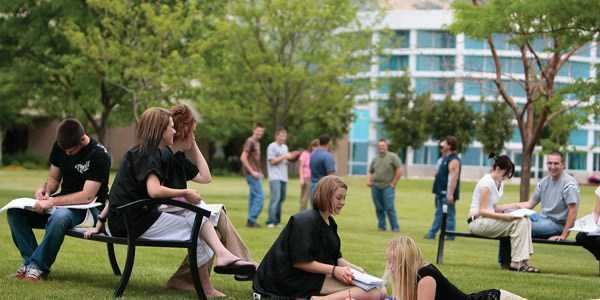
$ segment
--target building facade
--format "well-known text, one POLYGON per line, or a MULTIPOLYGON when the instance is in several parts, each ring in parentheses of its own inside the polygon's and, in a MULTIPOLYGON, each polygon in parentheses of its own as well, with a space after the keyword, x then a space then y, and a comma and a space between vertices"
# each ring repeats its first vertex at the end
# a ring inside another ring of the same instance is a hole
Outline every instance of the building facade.
MULTIPOLYGON (((445 30, 452 21, 452 12, 448 10, 426 10, 409 9, 390 11, 383 20, 383 26, 393 32, 392 39, 384 43, 385 49, 382 55, 372 59, 370 64, 352 80, 361 81, 360 86, 364 86, 354 108, 355 119, 351 126, 348 138, 348 175, 367 175, 368 164, 376 155, 376 142, 385 136, 378 113, 378 107, 384 103, 389 92, 388 78, 402 76, 405 70, 409 71, 413 88, 417 94, 430 92, 434 100, 441 100, 450 94, 454 100, 464 97, 470 107, 477 113, 487 109, 486 101, 498 101, 497 91, 493 82, 495 75, 495 66, 486 42, 470 38, 462 34, 454 35, 445 30)), ((566 166, 582 182, 592 173, 600 170, 600 124, 590 117, 590 122, 569 133, 569 144, 573 150, 566 155, 566 166)), ((557 79, 557 88, 580 78, 595 78, 595 65, 600 63, 598 44, 594 43, 580 49, 559 72, 557 79)), ((408 175, 412 177, 432 177, 439 154, 436 141, 429 141, 420 149, 409 149, 405 155, 408 175)), ((489 169, 489 162, 479 142, 474 142, 461 154, 463 165, 463 179, 477 179, 489 169)), ((500 56, 504 73, 511 78, 523 78, 523 70, 518 49, 508 43, 507 36, 497 35, 493 37, 500 56)), ((522 149, 518 130, 516 127, 512 138, 505 146, 505 151, 519 167, 522 149)), ((519 103, 525 103, 525 90, 515 81, 506 81, 508 93, 519 103)), ((537 150, 535 155, 533 171, 538 176, 542 176, 545 158, 537 150)), ((542 53, 546 42, 542 40, 534 42, 534 48, 542 53)), ((373 42, 379 42, 380 36, 375 33, 373 42)), ((573 100, 567 97, 566 101, 573 100)))

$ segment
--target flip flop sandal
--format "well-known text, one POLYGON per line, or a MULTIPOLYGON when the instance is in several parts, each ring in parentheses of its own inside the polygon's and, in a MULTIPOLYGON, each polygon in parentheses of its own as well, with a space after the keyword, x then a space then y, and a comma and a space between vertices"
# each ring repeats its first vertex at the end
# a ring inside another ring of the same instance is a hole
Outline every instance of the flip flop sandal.
POLYGON ((226 265, 220 266, 215 266, 213 269, 215 273, 223 274, 246 275, 252 275, 255 273, 256 269, 254 265, 249 263, 247 264, 243 264, 239 265, 235 263, 245 260, 241 259, 238 259, 233 261, 226 265))
POLYGON ((509 270, 512 271, 516 272, 535 273, 540 273, 540 270, 530 265, 521 265, 519 268, 509 267, 509 270))

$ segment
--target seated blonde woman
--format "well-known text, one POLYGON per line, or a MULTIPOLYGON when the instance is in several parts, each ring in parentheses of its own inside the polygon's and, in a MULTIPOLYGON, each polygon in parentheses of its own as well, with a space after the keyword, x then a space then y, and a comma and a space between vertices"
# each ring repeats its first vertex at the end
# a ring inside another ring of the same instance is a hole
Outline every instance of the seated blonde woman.
POLYGON ((405 236, 399 236, 390 242, 386 252, 387 262, 384 278, 391 284, 393 299, 412 300, 519 300, 523 298, 506 291, 497 289, 492 289, 474 293, 466 294, 459 289, 454 285, 433 265, 425 261, 420 250, 412 238, 405 236))
POLYGON ((530 254, 533 254, 533 249, 531 233, 531 223, 529 219, 525 217, 517 217, 503 212, 502 207, 496 205, 503 194, 504 180, 511 178, 514 173, 514 165, 508 156, 503 155, 498 157, 494 157, 494 161, 491 172, 487 174, 479 181, 474 190, 468 219, 469 229, 473 234, 489 237, 510 237, 511 243, 511 261, 509 269, 513 271, 524 272, 539 272, 539 269, 529 265, 530 254))

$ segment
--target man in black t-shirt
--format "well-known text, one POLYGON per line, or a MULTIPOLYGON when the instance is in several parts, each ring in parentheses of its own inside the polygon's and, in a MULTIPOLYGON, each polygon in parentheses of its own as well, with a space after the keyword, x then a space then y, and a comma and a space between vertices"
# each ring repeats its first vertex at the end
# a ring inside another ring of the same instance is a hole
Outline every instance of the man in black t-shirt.
MULTIPOLYGON (((57 138, 49 158, 50 167, 47 181, 43 185, 35 194, 37 201, 34 207, 35 212, 21 209, 9 209, 7 213, 10 228, 13 239, 23 258, 23 264, 17 271, 16 278, 32 281, 37 281, 47 276, 63 241, 66 231, 82 223, 87 215, 87 210, 62 208, 59 206, 79 204, 87 204, 93 201, 104 202, 108 192, 108 182, 111 160, 106 148, 86 135, 80 122, 74 119, 66 119, 59 124, 57 132, 57 138), (31 228, 45 228, 45 236, 39 245, 31 228), (60 192, 56 193, 60 187, 60 192), (53 210, 52 214, 47 214, 53 210)), ((97 208, 89 209, 95 218, 97 214, 97 208)))

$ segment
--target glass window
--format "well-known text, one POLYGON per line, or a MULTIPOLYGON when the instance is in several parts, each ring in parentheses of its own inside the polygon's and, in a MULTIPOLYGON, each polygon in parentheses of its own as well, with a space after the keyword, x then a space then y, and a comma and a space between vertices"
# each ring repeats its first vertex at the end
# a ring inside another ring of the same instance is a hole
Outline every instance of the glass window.
POLYGON ((366 163, 368 158, 368 142, 353 142, 352 145, 352 153, 351 160, 354 162, 361 162, 366 163))
POLYGON ((463 94, 467 96, 482 96, 486 97, 491 96, 497 96, 497 90, 494 82, 490 80, 479 80, 467 79, 463 81, 463 94))
POLYGON ((393 55, 389 56, 380 56, 379 59, 379 70, 382 71, 396 71, 405 70, 408 66, 408 60, 409 62, 408 56, 404 55, 393 55))
POLYGON ((351 129, 350 136, 352 141, 368 141, 369 133, 369 120, 370 118, 369 113, 370 113, 368 109, 355 109, 353 110, 355 118, 352 124, 351 129))
MULTIPOLYGON (((508 73, 523 74, 524 70, 521 59, 520 58, 510 57, 501 57, 500 60, 501 65, 502 73, 508 73)), ((493 64, 493 58, 489 57, 489 61, 490 59, 492 64, 493 64)), ((495 67, 494 70, 495 72, 495 67)))
POLYGON ((462 153, 461 157, 461 161, 463 165, 472 166, 479 166, 481 163, 481 155, 482 153, 481 148, 469 147, 462 153))
POLYGON ((589 57, 591 53, 591 45, 588 43, 581 47, 575 54, 577 56, 582 56, 589 57))
POLYGON ((568 169, 573 170, 586 170, 587 166, 587 153, 583 152, 572 152, 568 153, 568 169))
POLYGON ((418 149, 414 149, 413 152, 413 163, 416 164, 425 164, 434 165, 436 164, 438 159, 439 159, 439 151, 437 146, 423 146, 418 149))
POLYGON ((525 97, 526 95, 525 91, 522 85, 518 82, 514 81, 504 80, 503 83, 507 92, 510 96, 517 97, 525 97))
POLYGON ((497 50, 518 50, 518 47, 515 45, 510 43, 510 36, 506 34, 494 34, 492 38, 492 40, 497 50))
POLYGON ((585 130, 574 130, 570 132, 569 139, 569 144, 577 146, 587 146, 587 140, 588 142, 587 135, 587 131, 585 130))
POLYGON ((385 45, 386 48, 409 48, 410 34, 410 32, 406 30, 395 30, 391 35, 385 45))
POLYGON ((600 131, 594 131, 594 146, 600 146, 600 131))
POLYGON ((431 55, 417 55, 417 70, 424 71, 447 71, 455 69, 455 56, 431 55))
POLYGON ((478 40, 467 36, 465 36, 465 49, 485 49, 487 48, 487 44, 486 42, 482 40, 478 40))
POLYGON ((453 80, 449 79, 439 78, 417 78, 415 81, 415 90, 417 94, 431 93, 434 94, 452 94, 454 91, 454 84, 453 80))
POLYGON ((494 61, 493 61, 492 57, 486 56, 464 56, 464 71, 483 72, 487 72, 492 73, 496 70, 494 61))
POLYGON ((600 153, 594 153, 593 156, 593 171, 600 171, 600 153))
POLYGON ((417 34, 417 48, 455 48, 456 46, 455 36, 446 31, 438 31, 420 30, 417 34))
POLYGON ((418 149, 414 149, 413 154, 413 163, 416 164, 425 164, 426 162, 427 153, 427 149, 426 147, 422 147, 418 149))

